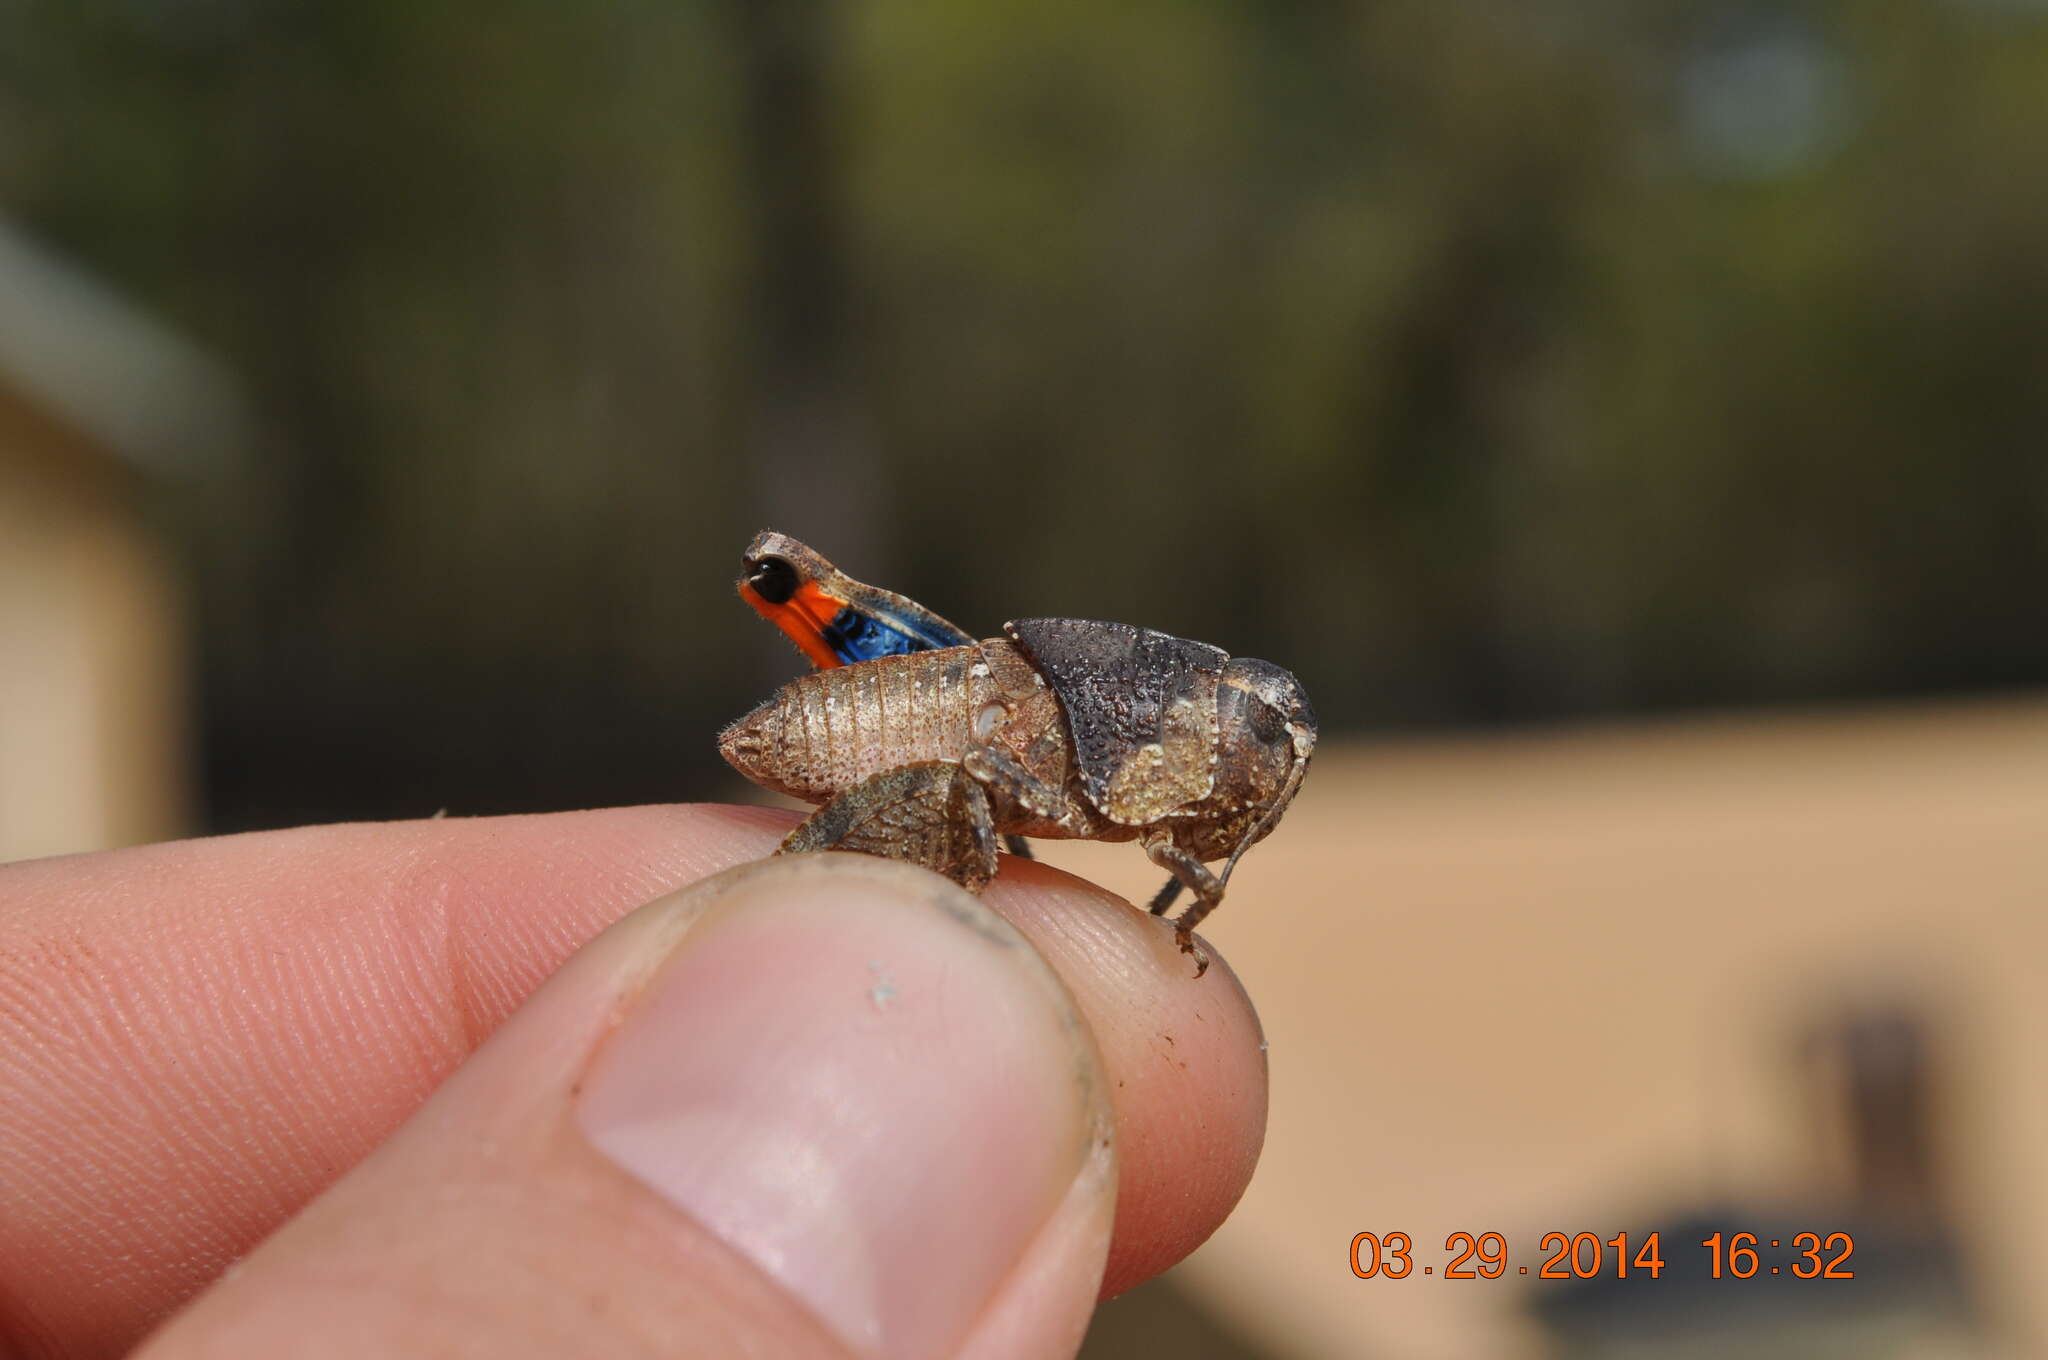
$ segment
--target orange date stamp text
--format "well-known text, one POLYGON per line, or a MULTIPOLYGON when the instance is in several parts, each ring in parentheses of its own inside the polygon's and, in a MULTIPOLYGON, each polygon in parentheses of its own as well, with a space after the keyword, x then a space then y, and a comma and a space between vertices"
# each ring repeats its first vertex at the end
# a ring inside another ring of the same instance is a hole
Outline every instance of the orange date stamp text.
MULTIPOLYGON (((1540 1235, 1536 1251, 1521 1261, 1512 1261, 1507 1235, 1497 1232, 1452 1232, 1445 1237, 1440 1258, 1421 1261, 1413 1238, 1406 1232, 1358 1232, 1350 1242, 1349 1265, 1358 1279, 1405 1279, 1416 1275, 1451 1280, 1499 1279, 1511 1275, 1550 1280, 1589 1280, 1602 1277, 1659 1279, 1670 1264, 1663 1254, 1663 1234, 1655 1230, 1637 1238, 1625 1230, 1606 1237, 1594 1232, 1551 1232, 1540 1235)), ((1762 1239, 1752 1232, 1715 1233, 1685 1248, 1703 1253, 1708 1278, 1738 1280, 1785 1275, 1796 1279, 1853 1280, 1850 1263, 1855 1244, 1849 1232, 1800 1231, 1787 1238, 1762 1239)))

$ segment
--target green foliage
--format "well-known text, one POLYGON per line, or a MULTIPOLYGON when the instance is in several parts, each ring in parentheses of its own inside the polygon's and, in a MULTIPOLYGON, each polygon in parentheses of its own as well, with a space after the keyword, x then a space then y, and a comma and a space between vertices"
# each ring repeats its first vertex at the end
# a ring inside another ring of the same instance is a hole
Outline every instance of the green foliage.
POLYGON ((685 729, 661 758, 707 760, 704 730, 790 661, 770 655, 724 587, 744 538, 771 523, 979 628, 1024 611, 1140 620, 1285 662, 1306 677, 1329 726, 1498 719, 1665 705, 1860 695, 2048 679, 2048 381, 2048 182, 2030 151, 2048 131, 2048 22, 2024 5, 1351 4, 742 1, 473 6, 382 0, 218 0, 166 9, 112 0, 31 0, 0 19, 0 203, 209 341, 242 369, 272 430, 268 533, 193 526, 210 562, 212 650, 222 693, 263 692, 280 656, 379 701, 384 721, 479 701, 478 749, 569 695, 603 696, 627 767, 637 723, 685 729))

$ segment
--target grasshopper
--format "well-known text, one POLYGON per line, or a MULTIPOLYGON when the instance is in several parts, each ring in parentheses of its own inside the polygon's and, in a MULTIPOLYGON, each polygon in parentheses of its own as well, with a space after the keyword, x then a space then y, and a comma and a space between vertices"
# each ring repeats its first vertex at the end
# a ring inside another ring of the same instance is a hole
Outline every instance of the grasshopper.
POLYGON ((914 861, 977 893, 998 873, 997 836, 1134 841, 1171 876, 1149 908, 1163 916, 1185 886, 1196 900, 1172 921, 1179 946, 1205 973, 1209 960, 1192 931, 1220 903, 1238 858, 1272 830, 1300 788, 1317 739, 1317 721, 1299 680, 1268 661, 1231 657, 1219 648, 1126 624, 1063 618, 1019 619, 1004 625, 1004 636, 978 640, 912 600, 853 581, 796 539, 770 532, 757 536, 743 559, 742 598, 794 640, 820 669, 790 682, 720 734, 720 754, 753 783, 820 806, 782 842, 777 853, 844 850, 914 861))

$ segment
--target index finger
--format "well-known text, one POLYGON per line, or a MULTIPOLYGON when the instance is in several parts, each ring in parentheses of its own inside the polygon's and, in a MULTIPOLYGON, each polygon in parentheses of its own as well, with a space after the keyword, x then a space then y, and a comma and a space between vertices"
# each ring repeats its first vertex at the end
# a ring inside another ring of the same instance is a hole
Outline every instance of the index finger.
MULTIPOLYGON (((771 852, 790 817, 767 809, 686 806, 523 817, 303 828, 0 867, 0 1085, 12 1093, 0 1110, 0 1341, 65 1354, 120 1350, 375 1147, 570 953, 634 907, 690 881, 771 852)), ((1105 1290, 1113 1293, 1163 1268, 1205 1238, 1242 1192, 1263 1131, 1265 1074, 1249 1003, 1222 969, 1194 983, 1164 930, 1100 890, 1045 867, 1010 862, 988 897, 1049 955, 1094 1027, 1114 1084, 1123 1162, 1118 1221, 1105 1290)))

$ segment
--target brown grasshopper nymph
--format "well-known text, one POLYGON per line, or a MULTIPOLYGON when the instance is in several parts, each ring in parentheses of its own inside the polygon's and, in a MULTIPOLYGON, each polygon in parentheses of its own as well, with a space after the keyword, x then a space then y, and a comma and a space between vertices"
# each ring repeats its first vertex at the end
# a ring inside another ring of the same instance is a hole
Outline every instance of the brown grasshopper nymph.
POLYGON ((1236 859, 1271 831, 1301 785, 1318 734, 1314 715, 1299 681, 1277 666, 1132 625, 1056 618, 1012 621, 1002 638, 856 661, 796 678, 721 734, 720 752, 740 773, 763 786, 822 806, 788 836, 777 853, 837 849, 911 860, 978 891, 996 875, 998 836, 1135 841, 1172 877, 1151 907, 1163 914, 1184 884, 1197 900, 1174 921, 1179 946, 1205 971, 1209 961, 1191 932, 1220 902, 1236 859), (1221 875, 1206 865, 1225 859, 1221 875))

